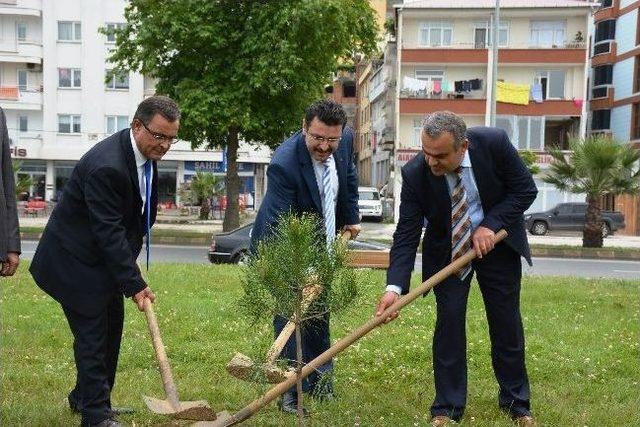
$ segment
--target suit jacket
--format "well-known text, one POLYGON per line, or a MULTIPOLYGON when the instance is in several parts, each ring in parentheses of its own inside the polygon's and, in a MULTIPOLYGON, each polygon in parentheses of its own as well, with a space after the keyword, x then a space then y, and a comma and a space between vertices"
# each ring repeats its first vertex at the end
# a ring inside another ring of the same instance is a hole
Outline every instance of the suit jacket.
MULTIPOLYGON (((270 227, 275 226, 279 216, 290 211, 295 214, 314 213, 322 217, 322 203, 311 157, 305 143, 304 135, 299 131, 277 147, 267 171, 267 191, 258 212, 252 232, 252 248, 255 248, 256 243, 270 234, 270 227)), ((337 150, 333 155, 337 170, 339 185, 336 212, 336 229, 349 225, 360 223, 358 205, 358 185, 357 174, 353 160, 353 131, 346 127, 337 150)))
MULTIPOLYGON (((390 256, 390 266, 387 272, 387 284, 401 286, 403 294, 409 292, 409 283, 422 230, 423 218, 427 219, 428 223, 423 240, 422 276, 424 281, 451 262, 451 201, 445 176, 434 176, 426 163, 424 154, 420 153, 402 168, 402 184, 399 222, 395 231, 390 256)), ((480 225, 496 232, 504 228, 509 235, 503 242, 531 263, 530 251, 524 226, 523 213, 536 199, 537 189, 531 175, 503 130, 489 127, 476 127, 468 129, 466 137, 469 141, 469 155, 484 214, 484 218, 480 225)))
MULTIPOLYGON (((134 153, 132 148, 129 129, 124 129, 97 144, 84 155, 76 165, 59 201, 46 226, 33 259, 30 270, 37 284, 60 303, 88 316, 95 315, 102 311, 115 293, 123 293, 127 298, 147 287, 135 262, 141 250, 145 226, 134 153)), ((155 221, 157 210, 157 167, 153 161, 153 171, 151 203, 151 224, 155 221)))
POLYGON ((9 145, 10 144, 4 111, 0 107, 0 142, 2 147, 0 153, 0 166, 2 169, 0 175, 0 261, 5 261, 7 252, 21 252, 18 217, 15 192, 16 192, 14 176, 9 145))

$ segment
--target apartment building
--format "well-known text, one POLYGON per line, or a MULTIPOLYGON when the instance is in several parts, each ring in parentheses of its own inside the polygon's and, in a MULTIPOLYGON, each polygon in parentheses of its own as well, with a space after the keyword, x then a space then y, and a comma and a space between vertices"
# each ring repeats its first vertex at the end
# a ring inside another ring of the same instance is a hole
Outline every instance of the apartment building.
MULTIPOLYGON (((498 37, 498 96, 496 126, 505 129, 516 149, 534 151, 543 170, 550 160, 544 151, 553 144, 568 149, 568 137, 585 135, 587 113, 586 104, 588 57, 586 46, 592 3, 581 1, 541 0, 534 2, 523 0, 502 0, 498 37)), ((420 150, 421 121, 425 114, 439 110, 449 110, 461 115, 469 126, 489 125, 492 62, 491 35, 495 2, 491 0, 462 1, 452 0, 445 3, 433 0, 419 0, 396 6, 397 56, 395 167, 396 171, 420 150)), ((562 201, 584 200, 581 196, 562 193, 536 177, 539 194, 530 211, 544 210, 562 201)), ((399 200, 401 177, 397 172, 393 180, 395 200, 399 200)))
MULTIPOLYGON (((594 15, 594 29, 591 41, 591 63, 592 69, 590 95, 590 132, 607 134, 619 142, 633 144, 640 149, 640 21, 639 16, 640 2, 629 0, 603 0, 594 15)), ((620 233, 640 235, 640 197, 634 196, 610 197, 605 198, 605 208, 618 210, 624 213, 626 228, 620 233)))
MULTIPOLYGON (((33 184, 29 196, 55 200, 81 156, 96 143, 111 134, 128 127, 139 102, 154 93, 154 81, 138 73, 113 74, 107 59, 115 40, 100 33, 98 28, 123 25, 126 0, 0 0, 0 105, 6 112, 14 160, 21 163, 19 174, 31 176, 33 184)), ((178 189, 182 183, 191 179, 197 171, 205 171, 224 176, 223 153, 218 150, 191 149, 189 141, 179 141, 159 164, 159 199, 161 203, 178 202, 178 189)), ((264 190, 265 170, 270 158, 270 150, 242 144, 239 151, 239 172, 242 183, 241 193, 251 193, 257 205, 264 190)))

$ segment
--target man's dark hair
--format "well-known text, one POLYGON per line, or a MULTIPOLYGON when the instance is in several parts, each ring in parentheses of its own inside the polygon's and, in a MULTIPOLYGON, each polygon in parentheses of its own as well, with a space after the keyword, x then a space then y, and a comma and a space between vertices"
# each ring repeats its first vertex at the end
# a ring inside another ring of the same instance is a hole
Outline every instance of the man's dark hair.
POLYGON ((347 122, 347 116, 343 107, 339 104, 331 100, 324 99, 313 103, 306 109, 305 116, 305 120, 306 126, 309 126, 313 119, 317 117, 319 121, 330 126, 340 125, 344 128, 347 122))
POLYGON ((138 119, 147 126, 156 114, 159 114, 170 122, 174 122, 180 118, 181 114, 178 106, 175 101, 168 97, 159 95, 155 96, 152 96, 142 101, 138 106, 133 119, 138 119))

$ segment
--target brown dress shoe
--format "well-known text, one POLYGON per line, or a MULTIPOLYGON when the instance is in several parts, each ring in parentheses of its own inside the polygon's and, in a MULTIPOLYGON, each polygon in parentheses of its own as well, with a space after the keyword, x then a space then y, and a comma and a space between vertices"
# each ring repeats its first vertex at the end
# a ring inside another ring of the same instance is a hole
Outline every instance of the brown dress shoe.
POLYGON ((431 425, 434 427, 442 427, 451 424, 452 420, 449 416, 438 415, 431 418, 431 425))
POLYGON ((519 427, 535 427, 536 425, 534 418, 531 416, 525 415, 523 416, 519 416, 514 418, 515 424, 519 427))

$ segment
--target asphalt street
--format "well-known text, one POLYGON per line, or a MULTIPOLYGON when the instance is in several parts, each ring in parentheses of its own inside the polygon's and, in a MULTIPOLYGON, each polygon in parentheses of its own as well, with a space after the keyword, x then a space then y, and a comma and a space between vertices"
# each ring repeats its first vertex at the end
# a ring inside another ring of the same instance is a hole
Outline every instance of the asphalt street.
MULTIPOLYGON (((534 258, 534 264, 531 268, 523 261, 523 273, 528 275, 551 276, 572 276, 598 278, 603 277, 640 280, 640 261, 581 259, 553 258, 534 258)), ((183 263, 208 263, 206 247, 164 245, 152 245, 151 254, 151 262, 166 263, 170 262, 183 263)), ((22 241, 22 259, 29 260, 33 257, 37 242, 33 241, 22 241)), ((415 271, 420 271, 421 265, 421 257, 418 253, 416 260, 415 271)), ((144 262, 144 251, 139 261, 144 262)))

